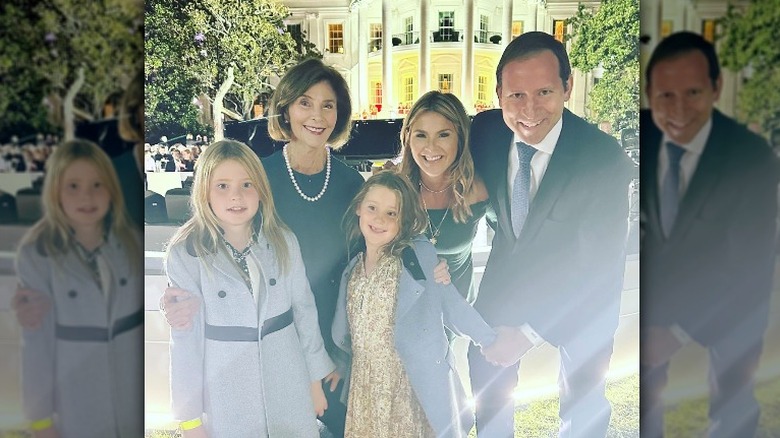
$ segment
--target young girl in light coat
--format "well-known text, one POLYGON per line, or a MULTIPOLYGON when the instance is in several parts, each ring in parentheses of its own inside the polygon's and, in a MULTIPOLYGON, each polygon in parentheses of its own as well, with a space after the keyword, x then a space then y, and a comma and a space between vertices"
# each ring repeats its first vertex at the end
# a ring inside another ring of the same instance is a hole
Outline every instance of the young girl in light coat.
POLYGON ((190 329, 171 329, 171 388, 174 417, 180 421, 185 436, 234 437, 319 437, 315 416, 328 408, 320 382, 335 369, 324 348, 317 320, 317 312, 295 237, 278 219, 266 176, 260 160, 250 148, 236 141, 227 140, 214 143, 200 156, 196 168, 191 201, 194 216, 179 229, 170 242, 165 264, 171 285, 192 292, 202 303, 190 329))
POLYGON ((110 159, 96 144, 76 139, 59 146, 46 164, 46 175, 42 192, 43 216, 22 239, 18 252, 16 269, 21 287, 36 291, 52 305, 39 323, 22 329, 22 386, 25 414, 36 437, 135 437, 143 435, 143 303, 140 235, 129 223, 120 186, 110 159))

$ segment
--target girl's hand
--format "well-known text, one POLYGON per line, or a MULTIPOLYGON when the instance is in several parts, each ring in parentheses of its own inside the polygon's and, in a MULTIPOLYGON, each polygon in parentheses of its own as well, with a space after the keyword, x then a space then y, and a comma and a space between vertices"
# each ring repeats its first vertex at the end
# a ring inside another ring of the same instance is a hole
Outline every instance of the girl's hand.
POLYGON ((328 407, 327 400, 323 391, 321 381, 318 380, 311 383, 311 395, 314 407, 315 412, 319 418, 324 415, 325 411, 328 407))
POLYGON ((183 289, 168 287, 165 291, 160 300, 160 309, 169 325, 174 329, 181 330, 191 329, 194 316, 198 311, 200 304, 200 300, 193 294, 183 289))
POLYGON ((25 288, 19 285, 12 299, 11 306, 15 313, 17 320, 22 327, 30 330, 39 328, 45 316, 51 307, 51 300, 46 294, 33 290, 25 288))
POLYGON ((440 262, 434 269, 434 279, 436 283, 447 285, 451 283, 451 277, 449 272, 449 268, 446 260, 440 258, 440 262))

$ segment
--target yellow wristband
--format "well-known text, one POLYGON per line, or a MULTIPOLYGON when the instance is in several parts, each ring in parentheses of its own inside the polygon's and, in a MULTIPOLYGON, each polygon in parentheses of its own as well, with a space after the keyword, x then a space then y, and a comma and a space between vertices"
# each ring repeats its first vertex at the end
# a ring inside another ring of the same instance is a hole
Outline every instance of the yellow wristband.
POLYGON ((54 425, 51 418, 46 418, 44 419, 38 420, 31 422, 30 426, 32 430, 37 431, 38 431, 50 428, 54 425))
POLYGON ((198 427, 202 425, 202 422, 200 418, 196 418, 196 419, 185 421, 180 423, 180 428, 183 430, 190 430, 198 427))

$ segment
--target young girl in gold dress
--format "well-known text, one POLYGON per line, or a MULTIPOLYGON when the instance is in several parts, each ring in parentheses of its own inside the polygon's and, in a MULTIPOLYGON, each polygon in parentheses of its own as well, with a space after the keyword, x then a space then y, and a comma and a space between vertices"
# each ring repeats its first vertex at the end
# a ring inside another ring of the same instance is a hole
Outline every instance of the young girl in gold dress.
POLYGON ((445 331, 445 325, 457 335, 467 336, 482 347, 492 344, 496 338, 495 333, 457 291, 454 286, 438 284, 433 279, 433 270, 438 262, 435 247, 422 234, 427 224, 427 218, 414 187, 406 177, 387 170, 370 177, 352 203, 345 219, 349 242, 363 249, 349 264, 342 277, 333 328, 334 343, 347 354, 348 360, 340 365, 349 382, 345 387, 348 397, 345 437, 465 437, 473 425, 473 415, 465 405, 465 394, 454 366, 445 331))

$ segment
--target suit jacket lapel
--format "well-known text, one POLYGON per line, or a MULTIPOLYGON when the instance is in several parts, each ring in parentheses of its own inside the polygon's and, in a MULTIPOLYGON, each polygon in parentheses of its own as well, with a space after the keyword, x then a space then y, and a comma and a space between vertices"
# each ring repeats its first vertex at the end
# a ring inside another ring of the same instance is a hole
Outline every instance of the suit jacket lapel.
POLYGON ((723 171, 723 166, 728 162, 729 144, 721 139, 728 137, 728 132, 722 132, 721 125, 717 122, 718 114, 713 111, 713 126, 703 152, 680 205, 679 211, 672 234, 684 235, 688 227, 690 227, 697 213, 712 191, 723 171))
POLYGON ((510 236, 512 231, 511 214, 511 195, 508 191, 508 179, 507 162, 514 134, 504 123, 496 134, 494 141, 497 156, 493 161, 495 167, 491 170, 496 173, 496 186, 494 190, 496 197, 495 207, 500 229, 510 230, 510 236))
POLYGON ((640 210, 640 215, 644 216, 644 222, 647 227, 652 227, 656 229, 652 235, 663 235, 660 223, 660 208, 658 170, 658 166, 660 150, 661 134, 654 125, 640 128, 652 133, 648 137, 647 141, 642 141, 643 154, 641 164, 641 174, 640 199, 641 205, 647 207, 640 210))
MULTIPOLYGON (((528 239, 537 233, 562 191, 577 168, 577 156, 578 152, 572 125, 572 121, 567 110, 564 110, 563 119, 563 125, 561 133, 537 192, 529 207, 529 212, 519 237, 514 245, 516 250, 520 242, 528 239)), ((511 230, 511 220, 509 229, 511 230)))

